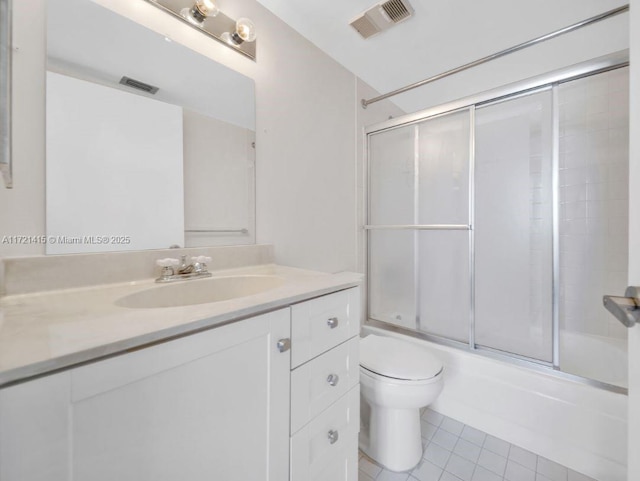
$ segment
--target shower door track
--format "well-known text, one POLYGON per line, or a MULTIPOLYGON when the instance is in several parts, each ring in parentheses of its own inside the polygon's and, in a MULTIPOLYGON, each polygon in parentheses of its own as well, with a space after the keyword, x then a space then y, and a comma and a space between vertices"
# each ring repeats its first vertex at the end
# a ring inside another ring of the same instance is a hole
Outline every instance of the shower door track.
MULTIPOLYGON (((559 365, 559 255, 558 170, 559 154, 557 86, 563 83, 629 66, 629 51, 625 50, 588 61, 554 72, 492 90, 369 126, 365 130, 366 140, 365 144, 366 206, 365 224, 363 228, 366 232, 378 230, 398 230, 469 231, 469 260, 470 306, 468 342, 462 342, 416 330, 409 329, 369 318, 369 300, 366 304, 367 314, 365 324, 415 337, 533 369, 614 392, 626 394, 628 390, 622 387, 561 371, 559 365), (476 107, 513 99, 548 89, 552 90, 553 135, 552 140, 552 222, 553 228, 552 245, 552 362, 544 361, 476 344, 475 339, 474 285, 475 281, 473 224, 474 220, 474 156, 475 130, 472 123, 470 131, 469 184, 469 224, 426 224, 380 225, 370 224, 370 189, 369 138, 370 134, 401 128, 453 112, 468 110, 472 122, 476 107)), ((366 242, 366 265, 367 295, 371 296, 369 278, 370 265, 369 240, 367 235, 366 242)), ((416 283, 416 302, 419 302, 417 292, 419 287, 416 283)))

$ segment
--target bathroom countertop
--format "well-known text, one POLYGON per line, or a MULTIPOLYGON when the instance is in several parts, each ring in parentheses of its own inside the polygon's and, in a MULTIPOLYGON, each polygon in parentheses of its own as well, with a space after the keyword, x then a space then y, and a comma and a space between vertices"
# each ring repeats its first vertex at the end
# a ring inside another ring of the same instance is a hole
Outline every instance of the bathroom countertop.
MULTIPOLYGON (((256 294, 224 301, 178 307, 151 308, 147 309, 120 307, 114 303, 122 297, 157 286, 153 279, 131 282, 8 296, 0 298, 0 387, 30 378, 196 331, 214 327, 306 300, 318 296, 359 285, 362 278, 361 274, 349 273, 330 274, 274 265, 262 265, 212 272, 214 277, 238 275, 273 275, 283 277, 284 285, 256 294)), ((182 283, 201 281, 189 280, 182 283)))

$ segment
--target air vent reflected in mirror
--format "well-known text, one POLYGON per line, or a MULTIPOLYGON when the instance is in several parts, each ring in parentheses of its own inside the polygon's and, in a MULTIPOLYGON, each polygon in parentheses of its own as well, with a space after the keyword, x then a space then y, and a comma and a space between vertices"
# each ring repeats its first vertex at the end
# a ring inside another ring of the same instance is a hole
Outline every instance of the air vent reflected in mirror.
POLYGON ((126 86, 152 94, 156 94, 160 88, 145 83, 125 76, 123 76, 119 83, 126 86))

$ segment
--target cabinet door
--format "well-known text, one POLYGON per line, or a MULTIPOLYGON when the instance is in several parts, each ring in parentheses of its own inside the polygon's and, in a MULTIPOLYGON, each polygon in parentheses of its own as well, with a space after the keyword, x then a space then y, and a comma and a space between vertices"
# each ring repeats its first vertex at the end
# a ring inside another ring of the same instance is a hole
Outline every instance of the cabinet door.
MULTIPOLYGON (((69 448, 67 481, 173 481, 177 480, 280 481, 289 477, 288 440, 290 350, 282 353, 276 347, 278 339, 289 337, 290 325, 289 308, 279 311, 188 336, 75 369, 70 372, 71 389, 67 390, 68 404, 67 440, 69 448)), ((42 479, 17 473, 1 481, 29 481, 42 479)), ((31 463, 36 465, 47 462, 47 458, 34 453, 31 463)), ((18 422, 12 428, 24 436, 33 434, 22 430, 18 422)), ((25 422, 32 413, 24 411, 20 413, 25 422)))
POLYGON ((295 434, 291 439, 291 481, 353 481, 357 480, 358 462, 359 404, 360 403, 359 386, 356 386, 295 434))
POLYGON ((0 481, 67 481, 71 479, 68 465, 69 447, 68 443, 70 376, 68 371, 0 390, 0 481))

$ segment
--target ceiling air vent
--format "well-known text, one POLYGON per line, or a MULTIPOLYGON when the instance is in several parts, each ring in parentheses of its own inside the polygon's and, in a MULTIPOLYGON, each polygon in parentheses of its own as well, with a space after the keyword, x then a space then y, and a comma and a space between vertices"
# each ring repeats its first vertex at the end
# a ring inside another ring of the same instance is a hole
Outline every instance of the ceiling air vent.
POLYGON ((409 7, 401 0, 390 0, 380 5, 381 7, 391 20, 392 22, 397 23, 411 16, 412 12, 409 10, 410 6, 409 7))
POLYGON ((125 76, 123 76, 119 83, 126 86, 139 90, 152 94, 156 94, 159 88, 145 83, 125 76))
POLYGON ((412 16, 414 10, 407 0, 390 0, 380 3, 369 9, 354 19, 350 24, 365 39, 390 28, 390 27, 407 19, 412 16))

